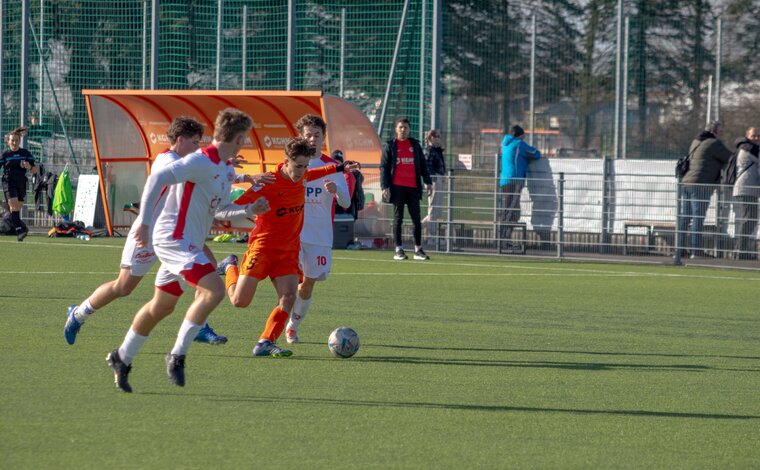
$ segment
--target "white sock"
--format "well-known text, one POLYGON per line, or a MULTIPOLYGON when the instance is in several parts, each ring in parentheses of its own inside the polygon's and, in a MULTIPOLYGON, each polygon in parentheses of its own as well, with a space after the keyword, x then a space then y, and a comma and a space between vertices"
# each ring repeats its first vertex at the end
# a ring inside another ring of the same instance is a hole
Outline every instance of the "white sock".
POLYGON ((139 335, 130 328, 122 344, 119 349, 119 355, 121 359, 126 365, 130 365, 132 361, 148 338, 148 336, 139 335))
POLYGON ((197 325, 186 319, 184 319, 177 336, 177 339, 171 353, 179 356, 187 354, 190 346, 197 335, 199 330, 202 328, 202 325, 197 325))
POLYGON ((87 299, 74 311, 74 318, 80 323, 84 323, 96 310, 90 303, 89 299, 87 299))
POLYGON ((292 330, 297 331, 300 325, 307 313, 312 300, 312 298, 306 299, 302 299, 300 295, 296 294, 296 298, 286 330, 292 330))
POLYGON ((422 247, 421 245, 415 245, 415 252, 418 252, 422 247))

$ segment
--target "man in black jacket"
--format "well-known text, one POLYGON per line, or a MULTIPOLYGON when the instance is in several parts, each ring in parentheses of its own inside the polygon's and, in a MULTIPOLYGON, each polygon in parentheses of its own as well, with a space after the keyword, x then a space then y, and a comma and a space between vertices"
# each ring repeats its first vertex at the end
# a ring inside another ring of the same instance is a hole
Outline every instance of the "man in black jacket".
POLYGON ((689 149, 690 159, 689 169, 682 180, 683 189, 682 212, 679 222, 679 249, 685 249, 686 243, 686 233, 690 235, 691 258, 698 257, 703 255, 702 237, 705 217, 712 194, 718 186, 722 168, 727 163, 732 152, 721 142, 722 128, 721 123, 714 121, 707 125, 704 131, 699 134, 692 142, 689 149))
POLYGON ((421 234, 420 201, 422 197, 422 187, 424 182, 428 196, 432 193, 432 183, 420 144, 416 139, 410 137, 410 125, 408 119, 401 118, 396 120, 394 128, 396 137, 387 141, 384 146, 380 166, 381 185, 383 201, 393 203, 394 209, 394 241, 396 246, 394 259, 399 260, 409 259, 403 249, 401 233, 404 207, 406 204, 414 226, 414 239, 415 249, 414 260, 429 260, 422 247, 421 234))

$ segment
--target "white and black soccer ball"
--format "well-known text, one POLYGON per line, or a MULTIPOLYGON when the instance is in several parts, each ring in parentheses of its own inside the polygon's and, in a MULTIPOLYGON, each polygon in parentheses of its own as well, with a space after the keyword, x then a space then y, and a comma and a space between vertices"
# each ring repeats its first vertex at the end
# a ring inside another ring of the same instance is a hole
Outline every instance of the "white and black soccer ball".
POLYGON ((348 327, 339 327, 330 334, 328 341, 328 348, 333 355, 340 358, 348 358, 354 355, 359 350, 359 337, 356 331, 348 327))

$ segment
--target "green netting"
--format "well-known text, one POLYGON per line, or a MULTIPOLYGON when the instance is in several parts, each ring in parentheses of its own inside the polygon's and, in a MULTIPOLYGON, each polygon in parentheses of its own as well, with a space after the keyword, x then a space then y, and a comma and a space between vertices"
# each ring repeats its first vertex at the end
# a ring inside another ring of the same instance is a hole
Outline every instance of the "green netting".
MULTIPOLYGON (((440 56, 440 127, 445 131, 448 153, 492 154, 504 129, 514 123, 530 128, 531 15, 536 14, 535 141, 551 156, 615 155, 617 10, 615 0, 575 2, 569 0, 508 2, 500 0, 451 1, 409 0, 388 102, 384 97, 405 2, 401 0, 295 0, 293 88, 339 94, 358 105, 377 126, 385 103, 385 118, 380 138, 389 138, 394 118, 407 116, 417 137, 431 125, 433 78, 433 8, 440 4, 443 28, 440 56), (341 13, 345 14, 344 66, 341 83, 341 13)), ((682 2, 624 2, 624 15, 630 18, 625 154, 629 158, 677 157, 707 120, 708 78, 716 74, 718 16, 723 18, 720 109, 714 102, 711 115, 725 121, 729 143, 760 116, 760 87, 754 65, 760 37, 760 3, 749 0, 695 0, 682 2)), ((31 125, 28 147, 49 166, 75 163, 71 176, 92 171, 93 159, 89 125, 81 88, 141 89, 150 87, 152 0, 29 0, 30 23, 27 124, 31 125)), ((163 0, 159 1, 157 89, 215 89, 265 89, 287 88, 288 2, 284 0, 163 0), (221 3, 221 29, 216 27, 221 3)), ((21 122, 21 0, 2 2, 2 65, 0 87, 0 126, 4 133, 21 122)))

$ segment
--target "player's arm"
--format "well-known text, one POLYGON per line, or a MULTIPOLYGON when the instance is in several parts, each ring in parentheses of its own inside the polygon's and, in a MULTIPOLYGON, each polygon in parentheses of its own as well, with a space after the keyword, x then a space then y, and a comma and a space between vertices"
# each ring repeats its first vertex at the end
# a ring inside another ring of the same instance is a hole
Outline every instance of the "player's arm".
POLYGON ((358 163, 350 161, 347 161, 338 165, 328 165, 321 167, 307 170, 304 177, 308 181, 312 181, 336 173, 342 173, 359 167, 358 163))
POLYGON ((339 205, 344 208, 348 208, 350 206, 351 200, 347 183, 345 178, 341 175, 331 176, 330 180, 334 182, 335 186, 335 198, 338 204, 339 205))
POLYGON ((235 202, 228 203, 216 209, 215 219, 222 220, 228 220, 232 221, 245 218, 251 217, 262 214, 269 211, 270 207, 268 201, 265 197, 258 197, 253 203, 242 205, 240 205, 235 202))
POLYGON ((147 179, 140 204, 140 208, 143 218, 142 223, 135 233, 135 239, 138 246, 146 246, 150 238, 150 230, 156 216, 155 212, 158 200, 164 187, 188 181, 194 181, 202 178, 208 173, 210 164, 205 156, 200 155, 196 158, 188 157, 177 160, 153 173, 147 179))
POLYGON ((143 192, 140 203, 141 212, 143 217, 141 225, 135 232, 134 236, 138 246, 146 246, 150 238, 150 230, 155 216, 154 211, 163 188, 179 182, 169 166, 167 166, 152 174, 147 179, 143 192))

